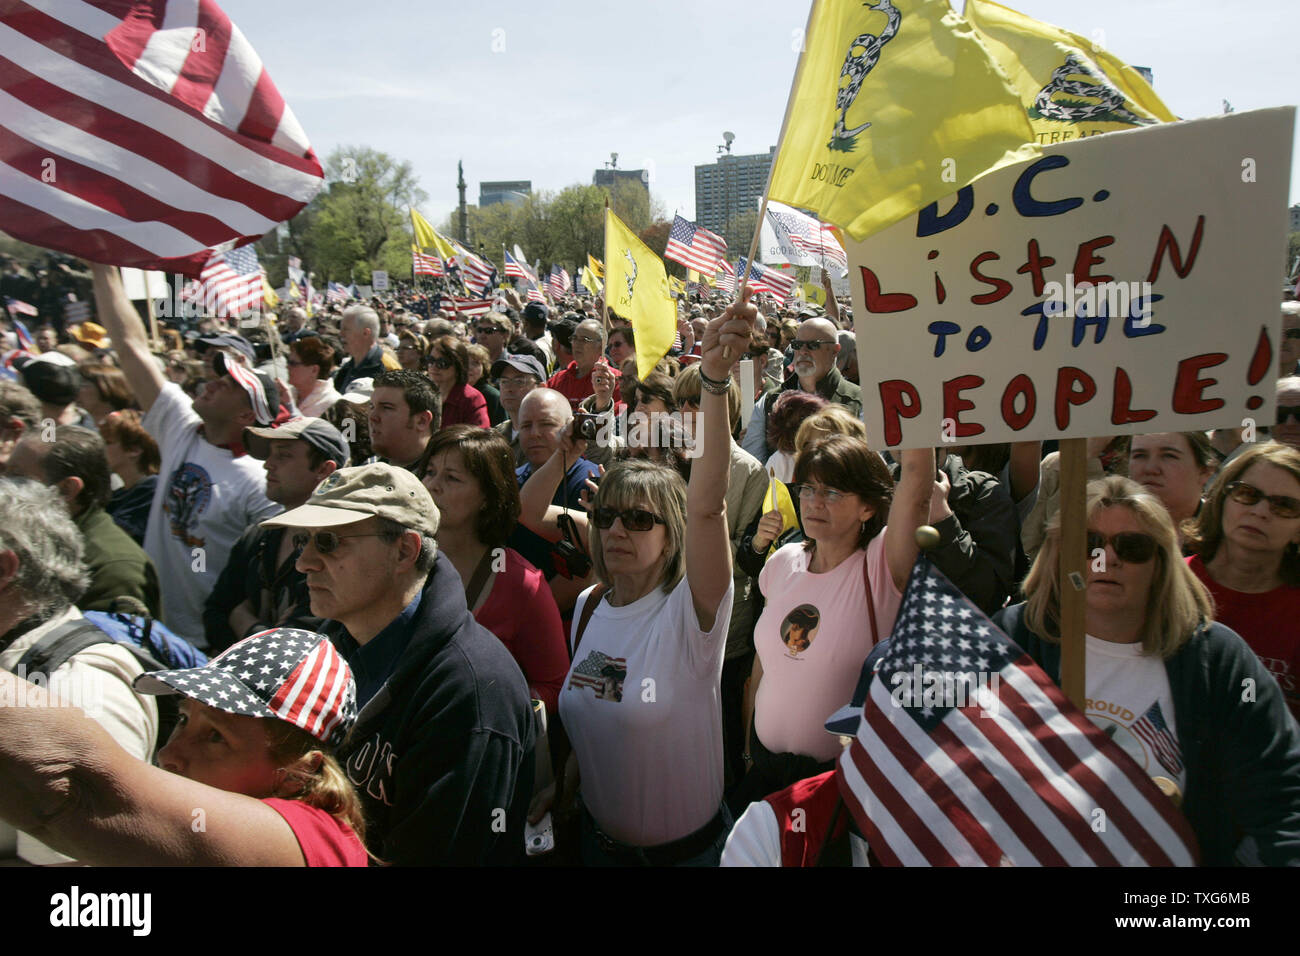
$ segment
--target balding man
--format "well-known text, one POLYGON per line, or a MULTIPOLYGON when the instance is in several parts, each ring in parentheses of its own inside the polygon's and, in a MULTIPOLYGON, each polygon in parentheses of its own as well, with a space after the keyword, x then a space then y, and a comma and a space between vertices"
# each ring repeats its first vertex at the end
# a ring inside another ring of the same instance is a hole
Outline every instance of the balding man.
POLYGON ((344 311, 340 326, 340 336, 348 356, 335 375, 334 386, 339 393, 346 394, 351 383, 358 378, 374 378, 385 370, 382 358, 382 349, 379 345, 380 321, 376 311, 368 306, 354 305, 344 311))
POLYGON ((554 374, 547 383, 549 388, 559 392, 568 400, 572 410, 576 410, 582 400, 594 394, 591 372, 597 361, 603 356, 606 345, 606 337, 602 324, 593 318, 578 323, 571 340, 571 348, 573 359, 566 368, 554 374))
POLYGON ((783 384, 780 390, 769 394, 756 403, 742 447, 761 462, 766 462, 775 449, 769 448, 766 438, 766 414, 782 392, 796 389, 817 394, 829 401, 843 405, 856 416, 861 417, 861 392, 859 386, 845 379, 836 366, 836 358, 841 348, 837 337, 839 331, 833 323, 823 318, 810 318, 802 323, 791 345, 793 352, 793 373, 783 384))

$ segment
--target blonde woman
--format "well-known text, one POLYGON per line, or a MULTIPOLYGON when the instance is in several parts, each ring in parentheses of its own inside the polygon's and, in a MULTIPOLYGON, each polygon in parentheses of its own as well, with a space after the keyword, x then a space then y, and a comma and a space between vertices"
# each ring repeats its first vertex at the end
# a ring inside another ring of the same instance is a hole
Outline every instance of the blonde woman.
MULTIPOLYGON (((1249 863, 1288 865, 1300 864, 1300 733, 1275 682, 1237 633, 1213 621, 1211 596, 1182 559, 1173 522, 1160 500, 1130 479, 1114 476, 1088 484, 1087 513, 1088 552, 1099 556, 1088 563, 1086 590, 1086 715, 1126 750, 1149 776, 1170 779, 1183 793, 1182 809, 1198 838, 1202 864, 1216 866, 1249 863)), ((1059 594, 1060 511, 1048 523, 1043 545, 1023 587, 1027 601, 999 612, 994 621, 1056 681, 1060 671, 1059 594)))

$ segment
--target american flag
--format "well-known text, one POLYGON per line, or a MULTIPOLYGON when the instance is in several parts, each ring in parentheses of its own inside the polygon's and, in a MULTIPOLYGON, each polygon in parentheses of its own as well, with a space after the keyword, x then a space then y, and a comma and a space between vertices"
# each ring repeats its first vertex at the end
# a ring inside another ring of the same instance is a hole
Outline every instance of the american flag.
POLYGON ((779 237, 784 238, 800 255, 797 264, 806 265, 833 266, 839 275, 844 275, 848 269, 847 254, 827 225, 792 208, 770 202, 766 212, 767 217, 779 237))
POLYGON ((604 692, 611 679, 617 681, 611 696, 616 701, 621 699, 621 683, 627 673, 626 658, 611 658, 599 651, 591 651, 582 662, 575 667, 569 682, 569 688, 579 688, 588 687, 595 690, 599 698, 605 699, 604 692))
POLYGON ((65 322, 70 325, 87 321, 91 316, 91 304, 86 301, 81 301, 72 293, 68 293, 63 307, 65 322))
POLYGON ((522 263, 511 255, 509 251, 503 249, 505 266, 504 270, 507 277, 521 279, 527 281, 535 281, 531 272, 526 263, 522 263))
POLYGON ((839 759, 841 793, 872 850, 886 865, 1195 865, 1195 839, 1184 817, 1118 744, 1077 710, 1035 664, 922 556, 912 571, 888 647, 872 676, 857 733, 839 759))
POLYGON ((728 293, 733 293, 736 291, 737 281, 736 273, 734 269, 725 259, 720 259, 717 268, 717 286, 719 290, 728 293))
POLYGON ((1176 775, 1181 773, 1184 767, 1180 745, 1165 721, 1159 700, 1156 700, 1138 721, 1132 725, 1131 729, 1154 753, 1161 766, 1171 773, 1176 775))
POLYGON ((496 275, 496 269, 491 263, 472 253, 457 243, 453 245, 457 253, 463 283, 468 291, 477 295, 483 295, 492 283, 496 275))
MULTIPOLYGON (((756 292, 769 292, 776 296, 783 303, 796 288, 796 279, 756 262, 751 264, 748 275, 748 286, 756 292)), ((745 256, 738 259, 737 276, 745 274, 745 256)))
POLYGON ((325 298, 327 302, 333 302, 342 304, 347 302, 350 296, 347 288, 336 282, 330 281, 327 286, 325 298))
POLYGON ((247 312, 259 312, 263 298, 262 271, 253 246, 247 245, 222 254, 213 255, 200 274, 197 286, 193 285, 187 290, 188 297, 199 299, 207 311, 220 317, 238 317, 247 312))
POLYGON ((664 258, 673 260, 689 268, 705 273, 713 273, 718 263, 726 254, 727 244, 721 237, 685 219, 679 215, 675 215, 668 242, 664 254, 664 258))
POLYGON ((549 278, 549 289, 553 298, 560 299, 569 291, 571 284, 570 275, 560 266, 553 264, 549 278))
POLYGON ((414 275, 440 276, 444 274, 442 262, 438 256, 424 254, 414 246, 412 250, 414 275))
POLYGON ((493 299, 473 299, 454 296, 442 296, 440 308, 454 312, 465 317, 476 317, 487 313, 493 309, 493 299))
POLYGON ((0 171, 0 228, 18 239, 100 262, 199 276, 216 248, 251 242, 297 214, 321 187, 324 173, 302 130, 244 35, 212 0, 95 0, 89 3, 36 0, 0 5, 0 123, 7 143, 0 171))
POLYGON ((535 285, 529 284, 526 290, 525 297, 527 302, 534 302, 545 303, 545 298, 540 289, 535 285))
POLYGON ((11 298, 5 300, 7 309, 11 315, 20 314, 31 316, 38 316, 38 309, 29 303, 11 298))
POLYGON ((14 332, 20 349, 29 352, 35 350, 35 344, 30 332, 24 323, 16 318, 11 319, 14 332))

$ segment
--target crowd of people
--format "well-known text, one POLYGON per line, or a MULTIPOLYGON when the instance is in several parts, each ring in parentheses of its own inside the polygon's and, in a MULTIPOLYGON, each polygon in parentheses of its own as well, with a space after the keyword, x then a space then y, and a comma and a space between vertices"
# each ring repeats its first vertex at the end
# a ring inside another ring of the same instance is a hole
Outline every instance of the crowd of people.
MULTIPOLYGON (((822 857, 791 837, 790 794, 832 769, 844 743, 825 724, 850 701, 893 627, 925 524, 938 532, 929 560, 1057 681, 1060 667, 1060 463, 1051 443, 937 447, 882 454, 865 427, 851 311, 828 287, 824 307, 699 292, 681 299, 677 341, 651 371, 640 375, 632 325, 591 296, 571 295, 550 306, 501 290, 488 313, 462 316, 452 300, 409 288, 365 302, 287 308, 271 323, 210 320, 151 339, 115 268, 92 265, 94 321, 59 323, 27 349, 8 342, 0 394, 0 853, 34 863, 369 865, 570 863, 591 866, 789 865, 822 857), (96 627, 99 614, 146 622, 196 650, 194 667, 155 667, 96 627), (776 504, 776 482, 789 485, 789 510, 776 504), (207 827, 193 827, 192 807, 207 808, 207 827), (28 664, 57 661, 40 681, 28 664)), ((1300 863, 1300 302, 1283 303, 1275 422, 1221 431, 1098 436, 1088 442, 1086 711, 1149 775, 1171 782, 1207 863, 1300 863), (1139 731, 1142 722, 1168 729, 1159 743, 1139 731)), ((842 860, 867 864, 871 851, 850 821, 842 860)))

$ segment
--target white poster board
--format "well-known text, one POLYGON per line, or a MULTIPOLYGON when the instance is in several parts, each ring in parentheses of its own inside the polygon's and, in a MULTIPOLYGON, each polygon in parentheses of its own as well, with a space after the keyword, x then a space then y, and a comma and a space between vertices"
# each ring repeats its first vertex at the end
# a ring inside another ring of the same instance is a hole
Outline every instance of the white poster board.
POLYGON ((372 288, 378 292, 387 291, 389 287, 388 280, 388 272, 379 270, 372 270, 372 288))
POLYGON ((1279 279, 1283 276, 1294 107, 1233 114, 1098 136, 1046 147, 1042 158, 1002 169, 860 243, 847 241, 865 420, 873 446, 894 448, 1237 427, 1246 419, 1272 424, 1279 327, 1279 279))

